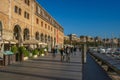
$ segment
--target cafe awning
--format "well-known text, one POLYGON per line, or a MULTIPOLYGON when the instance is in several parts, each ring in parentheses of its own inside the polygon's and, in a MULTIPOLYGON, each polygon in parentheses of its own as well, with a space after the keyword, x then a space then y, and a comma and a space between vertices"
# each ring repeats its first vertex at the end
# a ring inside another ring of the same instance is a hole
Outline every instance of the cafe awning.
POLYGON ((0 43, 10 44, 14 44, 18 43, 18 40, 8 40, 4 39, 0 41, 0 43))
POLYGON ((27 40, 23 41, 23 44, 39 44, 39 41, 37 40, 27 40))
POLYGON ((9 40, 9 41, 11 44, 15 44, 18 43, 18 40, 9 40))
POLYGON ((3 54, 8 55, 10 55, 14 53, 10 51, 9 51, 4 51, 3 54))

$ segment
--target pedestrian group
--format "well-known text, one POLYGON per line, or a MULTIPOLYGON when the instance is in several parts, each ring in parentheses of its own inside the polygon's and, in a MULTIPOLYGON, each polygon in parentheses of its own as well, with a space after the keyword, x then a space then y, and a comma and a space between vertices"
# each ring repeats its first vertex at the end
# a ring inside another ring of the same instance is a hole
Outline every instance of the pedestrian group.
MULTIPOLYGON (((77 49, 77 47, 71 47, 69 46, 65 47, 64 45, 64 47, 60 49, 61 62, 67 61, 65 62, 70 62, 70 59, 71 55, 76 55, 77 49)), ((52 54, 55 55, 55 53, 52 54)))

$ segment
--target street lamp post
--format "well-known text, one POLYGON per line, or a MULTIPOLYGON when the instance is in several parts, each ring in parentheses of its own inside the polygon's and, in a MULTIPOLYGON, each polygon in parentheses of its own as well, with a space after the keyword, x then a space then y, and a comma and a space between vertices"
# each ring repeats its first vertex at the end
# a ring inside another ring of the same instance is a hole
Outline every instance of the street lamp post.
POLYGON ((85 64, 86 62, 87 55, 86 54, 87 50, 87 46, 85 42, 82 47, 82 63, 85 64))

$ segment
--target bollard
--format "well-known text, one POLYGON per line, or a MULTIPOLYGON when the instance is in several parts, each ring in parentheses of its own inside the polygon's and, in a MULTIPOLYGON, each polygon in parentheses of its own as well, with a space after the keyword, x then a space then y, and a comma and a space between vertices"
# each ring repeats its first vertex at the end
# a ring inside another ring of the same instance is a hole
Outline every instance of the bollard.
POLYGON ((82 48, 82 62, 83 64, 86 63, 86 55, 87 57, 86 53, 87 49, 86 48, 86 44, 84 44, 82 48))

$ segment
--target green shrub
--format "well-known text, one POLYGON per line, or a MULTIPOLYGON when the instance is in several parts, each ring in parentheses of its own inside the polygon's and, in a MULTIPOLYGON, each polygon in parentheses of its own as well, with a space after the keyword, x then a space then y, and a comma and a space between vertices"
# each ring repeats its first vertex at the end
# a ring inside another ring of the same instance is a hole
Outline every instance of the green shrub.
POLYGON ((25 48, 26 47, 22 46, 18 48, 19 53, 24 53, 25 49, 25 48))
POLYGON ((36 49, 34 50, 33 51, 33 55, 38 55, 38 50, 36 49))
POLYGON ((22 46, 18 48, 19 53, 24 54, 24 57, 28 57, 29 55, 28 49, 27 51, 26 48, 23 46, 22 46))
POLYGON ((29 55, 29 54, 28 50, 25 50, 24 53, 24 57, 28 57, 29 55))
POLYGON ((41 48, 39 52, 41 54, 39 55, 44 54, 44 48, 41 48))
POLYGON ((17 53, 18 49, 15 45, 11 47, 11 51, 15 54, 17 53))

